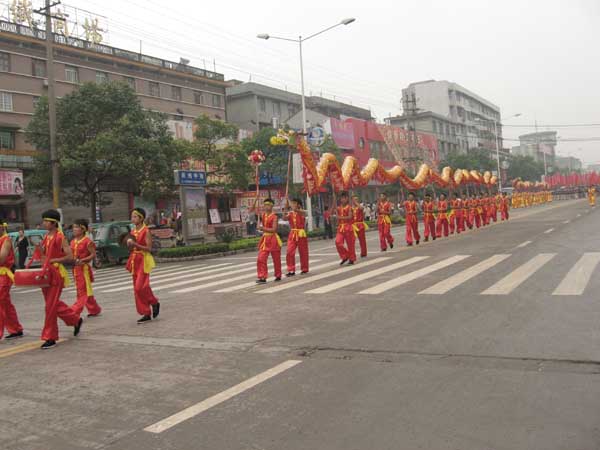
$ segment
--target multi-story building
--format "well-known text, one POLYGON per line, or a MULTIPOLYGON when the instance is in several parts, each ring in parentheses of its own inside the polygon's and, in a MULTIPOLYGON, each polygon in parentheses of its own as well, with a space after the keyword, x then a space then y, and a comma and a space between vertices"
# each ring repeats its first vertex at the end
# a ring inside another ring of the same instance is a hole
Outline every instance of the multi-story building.
POLYGON ((445 160, 450 152, 457 152, 461 151, 466 152, 468 149, 468 143, 466 138, 461 135, 460 126, 445 116, 428 111, 414 114, 415 115, 405 115, 385 118, 386 125, 397 126, 407 130, 432 134, 437 138, 439 155, 439 160, 445 160))
MULTIPOLYGON (((233 86, 227 88, 227 120, 243 129, 258 131, 263 128, 273 126, 274 121, 278 124, 286 124, 301 111, 301 95, 253 82, 242 83, 238 81, 232 81, 233 86)), ((351 117, 366 120, 372 120, 371 112, 367 109, 362 108, 317 96, 305 96, 306 109, 324 115, 322 116, 337 118, 351 117)))
POLYGON ((404 116, 410 116, 425 114, 421 119, 422 125, 429 127, 433 131, 433 125, 437 120, 437 127, 442 123, 445 132, 446 126, 455 127, 456 142, 446 141, 451 145, 456 144, 458 150, 465 152, 471 148, 484 148, 495 152, 497 139, 499 148, 502 148, 502 132, 500 108, 491 102, 470 91, 456 83, 445 81, 428 80, 420 82, 412 83, 406 88, 402 90, 402 97, 404 108, 404 116), (447 123, 440 120, 439 116, 443 117, 447 123), (439 118, 433 117, 435 113, 439 118))
POLYGON ((565 157, 557 156, 555 158, 554 164, 556 168, 565 170, 574 171, 580 170, 584 167, 582 161, 578 158, 570 156, 565 157))
MULTIPOLYGON (((222 74, 189 66, 186 61, 177 63, 72 37, 54 34, 55 56, 53 69, 56 82, 56 96, 60 98, 77 88, 81 83, 94 82, 120 81, 129 84, 136 92, 143 108, 168 114, 170 128, 178 137, 192 139, 193 119, 204 113, 215 118, 225 119, 225 89, 227 85, 222 74)), ((31 120, 37 100, 47 93, 47 71, 45 43, 45 32, 6 21, 0 21, 0 168, 31 169, 36 150, 26 142, 23 130, 31 120)), ((38 220, 40 210, 50 204, 36 198, 28 206, 19 208, 18 221, 33 224, 38 220), (25 210, 31 220, 26 221, 25 210)), ((107 212, 107 216, 122 217, 127 215, 128 202, 125 194, 114 193, 112 207, 117 210, 107 212)), ((85 217, 89 214, 87 209, 65 206, 64 210, 67 217, 78 215, 85 217)))
POLYGON ((530 133, 519 136, 520 145, 513 147, 511 153, 514 155, 530 156, 538 162, 544 163, 548 166, 554 166, 555 162, 557 139, 557 131, 544 131, 542 132, 538 132, 530 133))

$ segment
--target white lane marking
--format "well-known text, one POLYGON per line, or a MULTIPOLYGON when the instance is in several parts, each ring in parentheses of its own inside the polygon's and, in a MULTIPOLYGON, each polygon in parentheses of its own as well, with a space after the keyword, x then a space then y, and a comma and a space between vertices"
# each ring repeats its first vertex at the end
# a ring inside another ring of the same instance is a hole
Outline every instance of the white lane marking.
POLYGON ((409 282, 433 272, 441 269, 456 263, 469 257, 471 255, 456 255, 447 259, 426 267, 409 273, 395 279, 392 279, 388 281, 359 292, 359 294, 371 294, 369 295, 379 294, 409 282))
POLYGON ((452 289, 493 267, 510 257, 510 254, 498 254, 484 260, 479 263, 460 272, 426 289, 418 293, 420 294, 442 295, 446 293, 452 289))
POLYGON ((596 267, 600 262, 600 253, 596 252, 592 252, 588 253, 584 253, 574 266, 569 271, 565 277, 554 291, 552 295, 581 295, 584 291, 589 282, 596 267))
POLYGON ((480 293, 483 295, 506 295, 510 293, 521 284, 525 281, 543 266, 556 256, 556 253, 543 253, 536 256, 510 273, 492 286, 480 293))
POLYGON ((565 224, 571 223, 570 222, 570 220, 566 220, 562 223, 565 224))
POLYGON ((259 293, 275 293, 302 285, 309 284, 322 279, 356 270, 389 260, 392 258, 385 257, 381 257, 375 259, 361 262, 351 266, 345 266, 323 273, 296 280, 269 288, 257 291, 259 293))
MULTIPOLYGON (((190 284, 207 279, 220 277, 235 273, 239 273, 245 271, 252 270, 252 268, 245 268, 234 270, 230 270, 232 266, 226 265, 226 266, 204 271, 196 275, 203 275, 199 278, 185 280, 186 276, 181 276, 173 277, 167 280, 160 281, 157 283, 153 283, 151 277, 151 286, 153 291, 163 289, 180 286, 186 284, 190 284), (174 283, 165 285, 161 283, 169 283, 174 280, 181 280, 174 283)), ((123 291, 124 290, 132 289, 132 284, 128 282, 128 285, 112 289, 105 290, 104 288, 101 292, 106 292, 106 293, 123 291)), ((251 265, 254 263, 248 263, 237 266, 244 266, 251 265)))
MULTIPOLYGON (((124 282, 131 283, 132 274, 123 269, 123 274, 119 276, 98 278, 96 276, 92 286, 96 288, 107 286, 115 285, 120 282, 124 282)), ((179 267, 166 270, 154 269, 152 272, 152 277, 155 278, 160 275, 169 274, 176 274, 188 270, 195 270, 195 267, 203 267, 201 266, 192 266, 187 268, 183 268, 179 267)), ((76 290, 76 287, 71 287, 62 291, 67 292, 71 290, 76 290)))
POLYGON ((303 362, 299 360, 288 360, 268 370, 246 380, 224 391, 206 399, 175 414, 151 425, 145 428, 144 431, 157 434, 161 433, 218 405, 284 372, 303 362))
MULTIPOLYGON (((249 278, 255 277, 254 273, 250 274, 246 274, 242 275, 221 280, 214 281, 193 286, 186 288, 173 291, 173 293, 186 293, 195 291, 207 288, 242 280, 249 278)), ((321 260, 310 260, 309 263, 310 265, 321 260)), ((250 283, 243 283, 252 286, 256 285, 256 281, 250 283)), ((225 289, 237 288, 233 290, 239 289, 239 285, 225 289)), ((317 269, 322 266, 315 266, 311 269, 317 269)), ((272 270, 272 265, 270 265, 268 270, 272 270)), ((250 271, 255 269, 249 269, 250 271)))
POLYGON ((418 256, 420 257, 415 257, 384 267, 372 270, 337 282, 331 283, 321 287, 306 291, 305 294, 317 294, 330 292, 373 277, 392 271, 426 259, 429 257, 427 256, 418 256))
POLYGON ((516 248, 523 248, 532 243, 532 241, 526 241, 522 243, 517 246, 516 248))
POLYGON ((576 218, 577 217, 581 217, 581 214, 577 214, 576 218))
MULTIPOLYGON (((195 266, 199 268, 191 268, 193 267, 181 269, 167 274, 161 273, 155 276, 154 271, 151 275, 151 280, 154 285, 155 282, 160 283, 162 279, 167 277, 167 281, 176 280, 190 277, 200 273, 208 272, 209 270, 213 270, 220 267, 225 268, 233 268, 232 263, 221 263, 221 264, 202 266, 195 266)), ((131 284, 132 276, 131 273, 127 280, 110 283, 105 282, 102 289, 110 288, 114 288, 131 284)), ((97 288, 98 284, 94 284, 93 287, 97 288)))
POLYGON ((544 230, 544 234, 548 234, 554 231, 554 228, 551 228, 545 231, 544 230))

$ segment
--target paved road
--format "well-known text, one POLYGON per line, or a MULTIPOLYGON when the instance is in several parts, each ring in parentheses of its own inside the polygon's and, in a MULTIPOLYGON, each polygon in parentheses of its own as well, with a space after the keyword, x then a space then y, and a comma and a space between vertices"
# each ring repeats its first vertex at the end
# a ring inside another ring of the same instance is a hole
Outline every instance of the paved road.
MULTIPOLYGON (((138 327, 128 278, 121 268, 101 270, 97 275, 96 292, 105 314, 86 321, 80 338, 71 338, 47 353, 37 349, 43 311, 41 294, 18 288, 12 296, 29 335, 19 342, 0 342, 0 447, 4 450, 64 450, 87 449, 124 450, 187 450, 426 449, 479 450, 496 449, 591 450, 600 448, 600 331, 599 273, 600 251, 599 208, 591 210, 584 201, 570 201, 514 212, 514 220, 414 248, 399 248, 380 254, 374 233, 369 236, 371 255, 353 267, 338 268, 331 240, 311 243, 312 274, 256 287, 253 254, 199 262, 161 265, 153 275, 153 284, 164 308, 158 321, 138 327)), ((73 290, 66 291, 65 300, 74 300, 73 290)), ((70 338, 71 329, 61 328, 64 337, 70 338)))

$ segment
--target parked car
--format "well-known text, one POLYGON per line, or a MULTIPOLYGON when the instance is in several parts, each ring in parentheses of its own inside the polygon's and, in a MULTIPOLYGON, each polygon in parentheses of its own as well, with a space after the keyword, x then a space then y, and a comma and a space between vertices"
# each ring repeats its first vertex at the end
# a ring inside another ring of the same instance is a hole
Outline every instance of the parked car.
MULTIPOLYGON (((29 244, 27 254, 26 264, 28 264, 32 256, 36 246, 40 244, 47 232, 46 230, 41 230, 33 229, 31 230, 25 230, 24 232, 25 236, 28 240, 29 244)), ((17 243, 19 236, 19 232, 10 232, 9 235, 12 241, 15 252, 15 258, 17 262, 19 260, 19 256, 17 248, 17 243)), ((40 261, 35 261, 31 267, 40 267, 40 261)))
POLYGON ((97 255, 94 265, 98 269, 102 264, 111 263, 121 264, 128 258, 129 252, 126 246, 121 244, 124 236, 130 233, 132 225, 126 221, 108 222, 90 224, 90 235, 96 245, 97 255))

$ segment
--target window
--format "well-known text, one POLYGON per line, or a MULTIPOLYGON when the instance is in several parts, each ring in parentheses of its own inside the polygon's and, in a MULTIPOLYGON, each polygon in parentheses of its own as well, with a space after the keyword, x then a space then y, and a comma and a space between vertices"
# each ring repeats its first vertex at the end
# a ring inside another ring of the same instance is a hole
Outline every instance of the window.
POLYGON ((175 100, 181 101, 182 97, 182 91, 180 87, 176 86, 171 86, 171 98, 175 100))
POLYGON ((0 52, 0 72, 10 72, 10 56, 8 53, 0 52))
POLYGON ((266 100, 263 98, 259 98, 259 108, 261 112, 266 112, 266 100))
POLYGON ((204 102, 203 93, 199 91, 194 91, 194 103, 197 104, 204 104, 204 102))
POLYGON ((36 77, 45 77, 47 76, 46 67, 46 62, 43 60, 36 59, 32 59, 32 75, 36 77))
POLYGON ((135 91, 136 89, 136 83, 135 78, 131 77, 124 77, 124 81, 135 91))
POLYGON ((4 92, 0 92, 0 111, 13 111, 13 103, 12 94, 10 93, 4 92))
POLYGON ((79 83, 78 68, 71 66, 65 66, 65 80, 72 83, 79 83))
POLYGON ((292 117, 295 113, 295 106, 292 104, 288 104, 288 113, 289 117, 292 117))
POLYGON ((148 81, 148 86, 149 90, 148 93, 150 96, 159 97, 160 97, 160 88, 159 83, 150 81, 149 83, 148 81))
POLYGON ((450 128, 448 124, 446 124, 446 135, 450 135, 450 128))
POLYGON ((38 96, 34 96, 32 99, 33 106, 34 110, 36 109, 40 100, 40 97, 38 96))
POLYGON ((281 106, 279 102, 273 102, 272 108, 273 110, 273 115, 276 116, 280 116, 281 114, 281 106))
POLYGON ((213 93, 212 100, 212 106, 215 107, 221 107, 221 96, 214 94, 213 93))
POLYGON ((433 132, 436 133, 437 133, 437 122, 433 121, 433 132))
POLYGON ((15 147, 14 131, 5 130, 1 130, 0 128, 0 149, 14 149, 15 147))
POLYGON ((105 83, 109 81, 108 78, 108 74, 105 72, 96 71, 96 83, 105 83))

